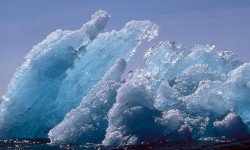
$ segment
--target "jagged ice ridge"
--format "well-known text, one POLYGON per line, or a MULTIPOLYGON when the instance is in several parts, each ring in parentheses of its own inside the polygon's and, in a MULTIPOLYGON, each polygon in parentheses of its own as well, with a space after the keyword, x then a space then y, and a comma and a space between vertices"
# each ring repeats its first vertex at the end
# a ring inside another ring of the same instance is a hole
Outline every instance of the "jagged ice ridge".
POLYGON ((33 47, 26 57, 26 61, 16 72, 0 105, 0 138, 44 138, 49 137, 53 143, 62 144, 79 144, 92 143, 108 145, 134 145, 149 142, 156 143, 162 141, 185 141, 213 136, 225 136, 229 138, 244 138, 248 136, 250 123, 250 64, 239 61, 231 51, 217 51, 214 45, 196 45, 187 53, 180 43, 167 41, 158 43, 145 52, 144 58, 145 66, 129 73, 127 78, 121 82, 121 77, 124 72, 127 63, 135 52, 137 47, 145 40, 150 40, 157 36, 159 27, 149 21, 129 21, 120 31, 102 32, 111 15, 102 10, 95 13, 89 21, 76 31, 67 31, 57 30, 49 35, 45 40, 33 47))

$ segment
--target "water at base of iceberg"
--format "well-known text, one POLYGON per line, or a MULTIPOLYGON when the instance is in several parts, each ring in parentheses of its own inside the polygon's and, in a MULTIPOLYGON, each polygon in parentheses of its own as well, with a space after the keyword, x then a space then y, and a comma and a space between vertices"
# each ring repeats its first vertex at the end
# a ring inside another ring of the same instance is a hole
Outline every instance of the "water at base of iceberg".
POLYGON ((121 79, 127 64, 139 45, 146 40, 150 40, 158 35, 159 27, 149 21, 129 21, 120 31, 102 32, 110 17, 106 11, 98 11, 92 16, 91 20, 75 31, 67 31, 57 30, 49 35, 46 39, 34 47, 26 57, 26 61, 16 72, 10 83, 7 91, 0 103, 0 140, 0 149, 12 148, 41 149, 83 149, 87 148, 94 149, 122 149, 173 148, 216 148, 220 146, 249 146, 250 118, 250 63, 245 63, 237 59, 236 55, 229 51, 222 51, 216 50, 214 45, 209 44, 195 45, 190 51, 186 51, 180 43, 168 41, 159 42, 146 51, 143 59, 146 65, 128 73, 127 79, 121 79))
POLYGON ((224 137, 205 137, 207 138, 203 138, 196 140, 192 140, 184 142, 169 142, 149 143, 145 143, 137 145, 112 146, 107 146, 99 144, 93 144, 89 143, 80 145, 66 144, 62 145, 56 144, 51 144, 49 139, 43 138, 45 139, 18 139, 0 140, 0 149, 27 149, 34 150, 32 149, 42 150, 46 149, 51 150, 61 149, 66 150, 82 150, 87 149, 100 150, 98 149, 105 150, 145 150, 160 149, 158 150, 164 149, 168 150, 185 149, 189 150, 190 149, 205 149, 203 150, 209 149, 207 150, 214 149, 238 149, 248 149, 250 146, 250 138, 242 139, 243 140, 228 139, 224 137))

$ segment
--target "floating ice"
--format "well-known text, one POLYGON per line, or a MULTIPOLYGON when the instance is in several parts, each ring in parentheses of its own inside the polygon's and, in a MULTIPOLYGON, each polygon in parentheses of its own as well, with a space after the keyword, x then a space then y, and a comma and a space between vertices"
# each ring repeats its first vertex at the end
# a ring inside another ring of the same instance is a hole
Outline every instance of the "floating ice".
POLYGON ((216 50, 214 45, 195 45, 191 51, 186 52, 180 43, 167 41, 158 43, 144 53, 145 66, 130 73, 123 82, 120 78, 125 68, 126 63, 133 55, 137 46, 144 40, 150 40, 158 34, 158 26, 148 21, 132 21, 119 31, 100 33, 104 28, 109 16, 106 12, 100 11, 92 16, 92 20, 76 31, 64 31, 58 30, 49 35, 46 40, 34 47, 27 56, 27 60, 17 71, 10 84, 3 101, 0 105, 0 138, 22 138, 49 137, 53 143, 64 144, 80 144, 91 143, 109 145, 134 145, 148 142, 155 143, 165 141, 185 141, 208 137, 224 136, 228 138, 244 138, 248 136, 250 127, 250 63, 244 63, 238 60, 232 52, 216 50))
POLYGON ((64 31, 58 30, 52 33, 42 42, 33 48, 26 58, 26 62, 18 70, 15 74, 4 97, 5 101, 1 103, 0 126, 0 138, 23 138, 46 137, 49 130, 59 123, 70 110, 78 106, 82 98, 87 94, 94 84, 100 80, 104 74, 115 62, 120 57, 128 61, 134 53, 137 46, 145 39, 150 40, 156 36, 158 32, 158 26, 148 21, 132 21, 126 24, 124 28, 119 31, 113 31, 109 33, 98 34, 104 27, 110 16, 104 11, 98 11, 93 15, 91 20, 80 29, 75 31, 64 31))

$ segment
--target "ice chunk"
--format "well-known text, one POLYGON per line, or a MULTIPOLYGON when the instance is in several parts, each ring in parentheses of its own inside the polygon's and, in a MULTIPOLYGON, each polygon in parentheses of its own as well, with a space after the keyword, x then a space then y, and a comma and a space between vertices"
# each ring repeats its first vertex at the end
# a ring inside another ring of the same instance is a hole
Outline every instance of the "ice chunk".
POLYGON ((180 43, 175 42, 165 41, 166 42, 161 42, 157 44, 152 47, 145 53, 144 58, 146 62, 146 69, 153 75, 155 75, 165 73, 166 70, 171 68, 182 59, 183 53, 183 49, 180 43))
MULTIPOLYGON (((232 103, 234 106, 234 111, 243 119, 244 123, 248 123, 250 122, 250 116, 249 112, 250 108, 250 103, 249 99, 250 95, 250 88, 248 85, 248 84, 250 81, 250 63, 246 63, 228 73, 229 78, 226 85, 224 86, 231 87, 230 90, 228 90, 225 94, 228 98, 229 96, 232 103)), ((248 124, 248 125, 249 126, 250 124, 248 124)))
POLYGON ((195 45, 191 51, 185 58, 181 65, 182 67, 187 68, 188 66, 192 66, 196 64, 203 64, 207 65, 210 70, 224 73, 227 73, 233 69, 237 68, 238 67, 243 63, 236 59, 236 55, 229 51, 216 51, 215 49, 215 45, 208 44, 204 45, 197 45, 199 44, 195 45))
POLYGON ((179 140, 176 138, 170 136, 173 134, 181 136, 179 139, 190 139, 190 136, 185 136, 184 131, 181 130, 181 127, 184 123, 182 115, 179 110, 171 110, 163 112, 154 108, 153 103, 153 96, 151 91, 146 87, 144 83, 146 83, 145 79, 132 78, 125 83, 119 88, 117 97, 116 102, 109 112, 108 117, 109 124, 105 138, 103 141, 103 145, 124 145, 128 144, 133 145, 142 143, 153 142, 157 142, 163 140, 179 140))
POLYGON ((215 136, 225 136, 229 138, 246 138, 247 136, 248 129, 246 124, 244 124, 241 118, 236 114, 232 112, 231 112, 225 116, 226 117, 221 120, 218 120, 213 123, 214 127, 214 132, 215 136))
MULTIPOLYGON (((215 46, 210 44, 204 45, 195 45, 193 49, 189 53, 185 53, 180 43, 167 41, 165 42, 161 42, 151 47, 145 54, 144 58, 146 62, 146 66, 143 70, 144 76, 149 76, 152 81, 151 85, 155 94, 162 81, 166 80, 167 81, 172 81, 182 73, 186 69, 192 66, 199 65, 206 65, 210 72, 228 73, 229 71, 238 67, 243 63, 238 61, 233 53, 229 51, 214 51, 215 46)), ((189 94, 188 93, 183 94, 189 94)))
POLYGON ((184 122, 183 117, 179 110, 171 110, 163 112, 162 116, 160 118, 156 118, 156 122, 160 123, 161 124, 166 127, 164 131, 164 134, 168 134, 175 130, 179 129, 183 123, 181 122, 184 122))
POLYGON ((182 48, 181 44, 176 42, 164 41, 166 42, 161 42, 153 46, 146 52, 145 53, 144 58, 146 63, 146 67, 143 69, 145 76, 149 76, 152 81, 151 85, 154 92, 156 92, 160 84, 163 80, 168 80, 166 81, 173 79, 176 75, 175 71, 179 69, 175 67, 183 60, 184 55, 183 52, 184 48, 182 48))
POLYGON ((157 26, 149 21, 132 21, 127 23, 125 27, 119 31, 113 31, 109 33, 103 33, 98 36, 90 45, 86 47, 86 54, 79 56, 75 63, 73 68, 67 71, 67 77, 63 81, 60 87, 58 95, 55 101, 63 115, 65 114, 73 108, 77 107, 81 99, 87 94, 94 84, 102 78, 104 74, 112 65, 119 58, 124 58, 127 62, 134 53, 137 46, 145 39, 150 40, 157 35, 158 30, 158 26, 157 26))
POLYGON ((114 66, 110 68, 101 81, 99 81, 85 97, 77 108, 70 111, 66 116, 63 121, 53 128, 49 133, 49 137, 53 143, 65 144, 72 143, 76 144, 91 143, 100 143, 104 139, 106 128, 108 127, 107 114, 109 110, 115 102, 116 95, 117 95, 116 91, 121 84, 120 82, 120 78, 125 69, 126 65, 126 61, 123 59, 119 59, 114 66))
POLYGON ((214 45, 196 45, 189 53, 185 54, 181 45, 175 42, 163 42, 154 46, 147 51, 144 57, 146 64, 146 68, 138 69, 129 75, 126 83, 122 85, 118 92, 116 102, 110 111, 108 116, 109 120, 109 126, 103 144, 110 145, 138 144, 142 142, 154 142, 158 140, 190 140, 191 137, 196 138, 207 136, 212 136, 213 122, 231 109, 235 109, 238 113, 245 114, 238 107, 245 109, 249 106, 243 106, 242 97, 245 101, 248 89, 239 90, 237 86, 240 82, 242 87, 247 87, 248 80, 242 79, 243 76, 248 76, 247 71, 242 71, 241 62, 235 59, 235 56, 230 52, 222 52, 214 50, 214 45), (146 138, 141 132, 147 133, 150 138, 146 138), (235 76, 239 77, 236 84, 235 76), (139 122, 147 122, 142 125, 139 122), (234 69, 238 71, 230 71, 234 69), (144 119, 148 121, 141 121, 144 119), (240 74, 244 74, 242 77, 240 74), (152 106, 152 100, 154 103, 152 106))
POLYGON ((56 107, 54 102, 63 79, 66 77, 66 70, 72 67, 78 54, 77 49, 82 46, 90 43, 97 34, 104 29, 105 25, 108 20, 109 16, 105 11, 98 11, 89 22, 83 25, 83 27, 75 31, 65 31, 57 30, 49 35, 45 40, 34 47, 26 57, 26 61, 17 71, 12 79, 4 98, 5 99, 0 106, 1 110, 0 117, 0 138, 24 138, 45 137, 50 128, 58 122, 53 121, 57 119, 57 115, 51 112, 56 107))
POLYGON ((15 74, 4 97, 5 101, 1 103, 0 126, 1 133, 0 137, 5 138, 23 138, 46 137, 49 130, 62 120, 66 113, 78 106, 82 98, 86 95, 96 82, 100 80, 108 69, 115 63, 116 59, 121 58, 129 60, 138 45, 145 39, 150 40, 158 34, 158 26, 148 21, 130 21, 121 31, 113 31, 109 33, 104 33, 97 35, 104 28, 109 16, 105 11, 99 11, 93 15, 91 20, 80 29, 75 31, 64 31, 58 30, 48 36, 48 38, 33 48, 27 56, 27 60, 15 74))
POLYGON ((213 72, 209 71, 209 69, 207 65, 194 65, 196 66, 191 66, 186 69, 173 81, 175 83, 172 83, 173 88, 177 90, 180 94, 185 96, 189 95, 193 93, 197 90, 198 86, 201 81, 207 81, 205 80, 213 81, 217 81, 215 80, 221 81, 225 81, 226 79, 226 75, 219 72, 213 72))
POLYGON ((228 74, 228 78, 225 82, 221 81, 204 81, 199 84, 197 91, 193 94, 184 98, 188 105, 188 109, 194 112, 199 111, 205 112, 206 111, 213 114, 213 115, 218 117, 224 114, 229 110, 233 110, 242 117, 243 120, 246 124, 250 120, 249 111, 248 111, 250 106, 249 103, 250 90, 247 84, 249 81, 250 69, 249 71, 250 66, 249 64, 245 64, 233 70, 228 74))
POLYGON ((160 129, 155 123, 153 115, 160 115, 160 112, 154 109, 153 104, 153 97, 150 91, 144 86, 142 82, 134 80, 125 82, 122 86, 118 91, 116 102, 108 114, 109 125, 107 131, 103 144, 108 145, 115 145, 134 144, 138 144, 145 140, 151 141, 156 137, 150 136, 145 135, 153 135, 152 133, 160 129))
POLYGON ((109 121, 109 125, 105 138, 103 142, 104 145, 131 145, 140 144, 143 142, 157 142, 162 136, 163 138, 163 127, 155 122, 155 116, 160 116, 160 112, 155 109, 150 109, 146 107, 140 106, 133 106, 129 107, 129 106, 119 114, 119 120, 111 120, 115 122, 110 122, 110 119, 109 121))
POLYGON ((154 105, 157 109, 162 110, 169 110, 175 108, 181 109, 179 108, 182 107, 183 104, 180 104, 183 102, 177 98, 181 97, 180 96, 178 91, 171 87, 170 87, 168 82, 164 81, 165 82, 162 82, 157 92, 157 96, 156 96, 154 105))
MULTIPOLYGON (((180 124, 183 128, 183 130, 179 129, 184 134, 179 136, 180 140, 183 137, 190 139, 192 133, 193 138, 199 138, 203 136, 208 136, 212 135, 212 122, 214 121, 230 110, 233 109, 242 116, 245 123, 249 122, 247 97, 249 97, 249 79, 245 76, 249 77, 248 72, 247 65, 243 65, 240 61, 236 60, 234 54, 228 51, 223 52, 214 50, 214 45, 196 45, 189 53, 185 54, 181 45, 175 42, 162 42, 152 47, 145 53, 146 67, 135 71, 128 79, 137 81, 137 84, 144 84, 146 88, 151 90, 153 95, 157 95, 154 101, 154 105, 158 110, 167 111, 173 109, 180 110, 184 115, 184 124, 180 124)), ((122 131, 116 131, 112 133, 108 128, 107 137, 111 136, 115 133, 125 133, 122 131)), ((174 136, 165 139, 178 139, 178 132, 175 130, 174 136)), ((128 135, 120 135, 120 141, 128 135)), ((135 135, 136 139, 140 141, 140 137, 135 135)), ((171 129, 171 126, 164 126, 168 129, 171 129)), ((111 139, 115 141, 112 137, 111 139)))

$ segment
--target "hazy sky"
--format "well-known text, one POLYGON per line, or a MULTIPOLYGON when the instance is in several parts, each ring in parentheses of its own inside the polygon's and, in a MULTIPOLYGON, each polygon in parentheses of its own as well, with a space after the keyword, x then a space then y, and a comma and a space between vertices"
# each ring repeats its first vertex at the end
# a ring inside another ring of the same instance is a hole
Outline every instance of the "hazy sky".
MULTIPOLYGON (((32 47, 44 39, 48 34, 57 29, 70 30, 74 30, 80 28, 84 23, 90 19, 91 14, 100 9, 106 10, 112 17, 107 25, 106 32, 114 29, 118 30, 124 26, 127 21, 134 20, 150 20, 160 26, 160 34, 156 39, 139 47, 138 52, 132 61, 129 65, 129 69, 133 69, 138 66, 131 65, 140 58, 144 50, 148 49, 150 45, 163 40, 179 41, 188 49, 196 43, 206 43, 215 44, 219 50, 229 49, 236 53, 242 61, 249 62, 250 58, 250 0, 122 0, 67 0, 1 0, 0 3, 0 91, 0 95, 4 94, 8 84, 15 71, 24 61, 24 57, 32 47)), ((136 65, 141 63, 137 61, 136 65)))

